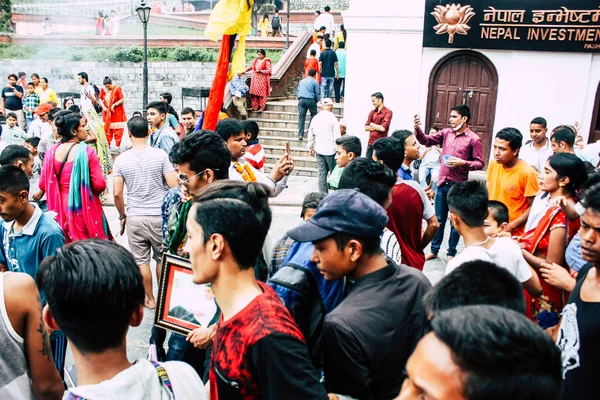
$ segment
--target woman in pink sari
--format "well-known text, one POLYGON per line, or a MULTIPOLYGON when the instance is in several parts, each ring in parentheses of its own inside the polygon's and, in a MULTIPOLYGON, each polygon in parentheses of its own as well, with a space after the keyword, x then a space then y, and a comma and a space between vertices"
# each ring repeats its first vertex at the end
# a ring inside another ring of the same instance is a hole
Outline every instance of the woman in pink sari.
POLYGON ((104 87, 100 91, 99 96, 101 105, 103 109, 103 114, 104 130, 109 148, 114 137, 117 148, 120 147, 127 119, 123 103, 124 103, 124 96, 121 88, 113 83, 110 77, 106 76, 103 82, 104 87))
POLYGON ((265 109, 267 97, 270 93, 271 88, 270 85, 270 79, 272 71, 272 63, 266 56, 266 51, 263 49, 259 49, 257 53, 257 57, 247 69, 246 72, 252 70, 252 74, 250 87, 251 101, 251 106, 252 110, 261 112, 265 109))
POLYGON ((556 198, 561 197, 569 204, 574 205, 576 200, 577 191, 587 178, 586 166, 577 156, 567 153, 559 153, 550 157, 540 175, 540 187, 541 191, 534 200, 526 226, 526 232, 519 238, 524 258, 538 274, 543 288, 543 295, 538 299, 534 299, 524 292, 527 303, 526 314, 544 328, 548 328, 557 324, 562 310, 567 301, 571 287, 567 284, 558 284, 557 275, 562 277, 561 281, 571 281, 574 285, 575 279, 570 277, 568 267, 565 260, 566 247, 578 230, 580 223, 579 219, 571 221, 565 215, 560 206, 554 204, 556 198))
POLYGON ((99 196, 106 188, 106 184, 98 158, 94 150, 84 142, 88 137, 85 119, 73 113, 67 113, 57 117, 55 121, 61 142, 53 146, 46 154, 40 180, 40 188, 46 192, 48 210, 57 212, 57 220, 64 232, 67 243, 91 238, 108 239, 110 235, 107 222, 104 216, 99 196))

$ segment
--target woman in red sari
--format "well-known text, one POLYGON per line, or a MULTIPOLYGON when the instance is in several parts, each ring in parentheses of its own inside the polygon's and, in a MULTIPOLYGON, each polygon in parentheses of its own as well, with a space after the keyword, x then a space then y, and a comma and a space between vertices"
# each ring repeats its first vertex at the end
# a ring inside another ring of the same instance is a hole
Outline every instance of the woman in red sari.
POLYGON ((578 230, 580 223, 579 219, 571 221, 567 218, 559 205, 555 204, 557 198, 562 196, 568 204, 575 205, 577 191, 587 178, 586 166, 577 156, 567 153, 559 153, 550 157, 540 175, 540 187, 541 191, 534 200, 526 226, 528 230, 519 238, 524 258, 538 273, 543 289, 543 295, 537 299, 531 298, 526 292, 527 310, 527 315, 544 328, 548 328, 557 324, 562 310, 568 299, 571 286, 569 282, 574 283, 574 278, 570 277, 568 267, 565 260, 566 247, 578 230), (557 276, 561 276, 568 284, 558 283, 557 276))
POLYGON ((270 79, 272 71, 272 62, 266 57, 266 53, 264 49, 259 49, 257 53, 257 57, 247 69, 246 72, 252 70, 251 85, 250 84, 251 104, 252 110, 261 112, 265 109, 267 97, 270 93, 270 79))
POLYGON ((114 137, 117 147, 120 146, 123 135, 124 129, 126 125, 127 119, 123 103, 124 103, 124 96, 121 88, 113 83, 109 77, 105 77, 103 82, 104 86, 100 91, 99 96, 103 110, 103 116, 104 128, 109 148, 114 137))

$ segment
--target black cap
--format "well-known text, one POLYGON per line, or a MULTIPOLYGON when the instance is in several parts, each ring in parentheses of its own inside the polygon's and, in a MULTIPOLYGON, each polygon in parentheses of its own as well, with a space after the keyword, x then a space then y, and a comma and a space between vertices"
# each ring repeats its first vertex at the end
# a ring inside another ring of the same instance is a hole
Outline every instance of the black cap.
POLYGON ((386 226, 388 219, 386 212, 378 203, 355 189, 341 189, 325 197, 318 207, 315 213, 308 222, 288 231, 288 236, 297 242, 315 242, 338 233, 343 233, 367 238, 380 236, 386 226))

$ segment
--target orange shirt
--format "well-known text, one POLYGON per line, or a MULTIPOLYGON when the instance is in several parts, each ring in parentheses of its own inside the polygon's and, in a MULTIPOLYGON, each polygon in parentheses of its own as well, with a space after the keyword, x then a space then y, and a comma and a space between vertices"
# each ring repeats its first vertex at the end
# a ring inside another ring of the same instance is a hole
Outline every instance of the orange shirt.
POLYGON ((309 69, 312 68, 317 72, 316 79, 319 84, 320 82, 319 61, 316 57, 310 57, 305 60, 304 67, 304 76, 306 77, 310 76, 308 74, 309 69))
POLYGON ((534 168, 525 162, 521 160, 513 167, 509 169, 491 159, 487 171, 487 186, 490 200, 495 200, 500 201, 508 207, 509 213, 509 222, 511 222, 525 212, 530 207, 527 201, 527 197, 533 197, 538 193, 539 189, 538 175, 534 168))

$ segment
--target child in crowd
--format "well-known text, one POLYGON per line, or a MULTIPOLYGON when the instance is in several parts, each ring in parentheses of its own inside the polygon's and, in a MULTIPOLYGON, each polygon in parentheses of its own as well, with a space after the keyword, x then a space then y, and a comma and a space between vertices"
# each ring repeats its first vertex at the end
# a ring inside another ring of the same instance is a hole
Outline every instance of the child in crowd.
POLYGON ((40 100, 39 96, 35 91, 35 86, 32 82, 28 83, 26 92, 23 98, 23 109, 25 114, 26 124, 26 131, 28 131, 30 125, 34 118, 34 111, 40 104, 40 100))
POLYGON ((362 146, 360 140, 355 136, 347 135, 336 139, 337 150, 335 155, 336 165, 329 178, 329 184, 328 186, 330 190, 337 190, 344 168, 353 160, 359 157, 362 151, 362 146))
POLYGON ((490 237, 495 238, 499 236, 503 236, 510 237, 510 232, 505 231, 508 225, 509 219, 509 212, 507 206, 502 202, 495 200, 488 200, 488 214, 484 222, 484 232, 490 237))
POLYGON ((18 119, 15 113, 10 112, 7 113, 6 122, 7 125, 3 133, 3 139, 8 145, 17 144, 22 144, 27 137, 26 133, 24 132, 22 128, 17 125, 18 119))
POLYGON ((255 168, 264 173, 264 166, 266 159, 265 151, 260 143, 258 138, 259 128, 258 124, 252 120, 244 120, 242 123, 246 135, 245 140, 247 143, 246 152, 244 156, 247 162, 255 168))
POLYGON ((38 202, 38 204, 43 211, 47 210, 46 206, 46 202, 41 200, 44 195, 44 191, 40 191, 39 185, 39 181, 42 167, 42 162, 38 155, 38 146, 41 139, 37 137, 30 137, 25 140, 24 145, 30 152, 34 158, 33 171, 32 175, 30 179, 30 197, 32 201, 38 202))
POLYGON ((153 400, 181 399, 208 399, 202 382, 192 367, 182 362, 157 363, 146 360, 139 360, 132 364, 126 356, 128 326, 139 326, 143 320, 144 288, 141 272, 132 256, 125 248, 108 241, 93 239, 74 242, 64 247, 54 256, 46 258, 40 267, 37 278, 40 289, 46 293, 47 305, 43 313, 44 323, 53 330, 62 329, 70 343, 77 368, 78 380, 77 386, 68 389, 64 397, 69 399, 120 398, 141 398, 153 400))

